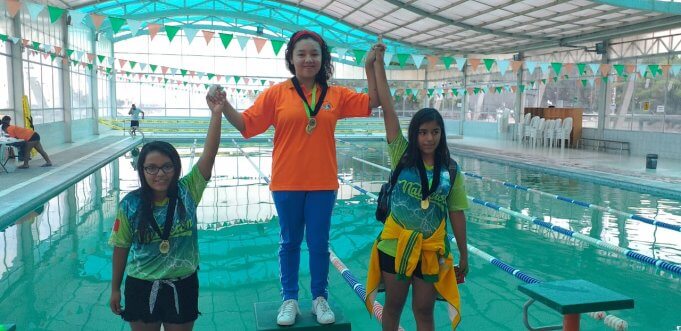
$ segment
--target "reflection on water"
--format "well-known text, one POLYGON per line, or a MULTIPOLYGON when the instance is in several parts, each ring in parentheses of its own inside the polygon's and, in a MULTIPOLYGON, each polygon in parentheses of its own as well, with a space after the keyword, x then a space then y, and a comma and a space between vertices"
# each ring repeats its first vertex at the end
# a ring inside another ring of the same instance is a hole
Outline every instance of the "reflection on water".
MULTIPOLYGON (((0 322, 16 323, 19 330, 125 330, 127 326, 108 310, 111 270, 111 248, 106 245, 118 200, 139 186, 131 155, 126 155, 63 192, 0 233, 0 322)), ((253 330, 254 321, 251 302, 279 300, 278 240, 279 228, 270 192, 258 171, 234 148, 222 148, 216 161, 213 177, 203 196, 198 210, 200 257, 200 309, 203 314, 197 322, 197 330, 253 330)), ((670 330, 681 321, 676 311, 667 308, 677 306, 681 287, 679 278, 651 267, 601 250, 488 208, 473 205, 467 213, 469 238, 471 244, 541 280, 585 279, 634 298, 637 309, 612 313, 628 321, 631 329, 670 330)), ((572 230, 659 258, 681 263, 680 234, 606 213, 587 209, 487 182, 465 177, 468 194, 572 230)), ((676 201, 508 167, 455 155, 464 170, 677 224, 681 223, 681 205, 676 201)), ((523 326, 520 316, 526 297, 517 291, 520 281, 475 256, 470 256, 471 272, 461 290, 463 306, 461 330, 522 330, 523 326)), ((359 280, 364 283, 369 250, 381 227, 374 218, 375 202, 347 185, 341 185, 332 221, 331 241, 333 250, 359 280)), ((376 193, 388 176, 384 171, 353 160, 352 155, 382 165, 389 165, 384 143, 367 143, 374 151, 339 144, 338 170, 348 181, 376 193)), ((357 330, 378 329, 376 321, 370 319, 355 294, 332 267, 330 275, 330 300, 342 308, 357 330)), ((266 177, 271 173, 271 151, 267 146, 241 144, 266 177)), ((534 325, 560 322, 558 315, 536 304, 530 316, 534 325)), ((301 271, 301 301, 310 299, 307 249, 303 244, 301 271)), ((179 146, 185 174, 196 159, 189 156, 190 146, 179 146)), ((436 307, 437 329, 446 329, 446 309, 440 303, 436 307)), ((602 323, 584 317, 582 324, 584 330, 604 330, 602 323)), ((407 306, 401 323, 407 330, 416 328, 407 306)))

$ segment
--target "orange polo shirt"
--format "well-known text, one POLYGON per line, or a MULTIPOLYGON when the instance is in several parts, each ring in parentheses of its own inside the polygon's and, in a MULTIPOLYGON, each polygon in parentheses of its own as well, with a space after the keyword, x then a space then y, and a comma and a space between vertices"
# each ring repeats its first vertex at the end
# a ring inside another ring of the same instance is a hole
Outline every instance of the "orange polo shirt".
POLYGON ((12 125, 11 125, 7 127, 7 132, 9 136, 27 141, 33 136, 34 132, 33 130, 12 125))
MULTIPOLYGON (((307 134, 305 129, 308 123, 308 117, 302 100, 290 79, 269 88, 259 95, 254 104, 243 113, 245 128, 242 134, 247 139, 265 131, 271 126, 275 126, 272 168, 270 191, 303 191, 338 190, 336 147, 334 134, 337 120, 350 117, 366 117, 370 115, 369 96, 363 93, 357 93, 345 87, 329 86, 325 99, 316 117, 317 125, 311 134, 307 134)), ((309 103, 311 99, 311 92, 302 87, 309 103)), ((320 96, 321 88, 317 86, 317 100, 320 96)))

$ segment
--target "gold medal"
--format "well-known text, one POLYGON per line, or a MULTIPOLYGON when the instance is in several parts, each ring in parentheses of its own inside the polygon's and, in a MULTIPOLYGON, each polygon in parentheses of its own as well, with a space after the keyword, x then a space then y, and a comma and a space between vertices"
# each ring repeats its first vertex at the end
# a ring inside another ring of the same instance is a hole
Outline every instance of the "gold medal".
POLYGON ((306 132, 309 134, 313 133, 312 132, 316 127, 317 123, 315 118, 313 116, 311 119, 310 117, 308 123, 306 127, 306 132))
POLYGON ((429 206, 429 200, 428 198, 424 200, 421 200, 421 208, 423 209, 427 209, 429 206))
POLYGON ((159 250, 162 254, 166 254, 169 252, 170 248, 169 240, 162 240, 159 246, 159 250))

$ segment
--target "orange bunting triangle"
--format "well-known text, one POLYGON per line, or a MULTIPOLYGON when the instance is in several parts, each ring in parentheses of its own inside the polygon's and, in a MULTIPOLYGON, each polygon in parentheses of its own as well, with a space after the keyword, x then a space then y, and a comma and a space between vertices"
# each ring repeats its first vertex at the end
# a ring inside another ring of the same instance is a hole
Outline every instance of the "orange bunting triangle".
POLYGON ((473 72, 477 71, 477 68, 481 62, 481 60, 477 58, 469 58, 467 61, 473 72))
POLYGON ((161 25, 159 24, 148 24, 147 27, 148 28, 151 40, 153 40, 159 31, 161 27, 161 25))
POLYGON ((9 14, 9 16, 13 18, 18 12, 19 11, 21 7, 21 3, 19 1, 15 0, 7 0, 7 10, 9 14))
POLYGON ((256 46, 257 53, 260 54, 261 51, 265 45, 267 41, 267 39, 266 39, 254 37, 252 38, 256 46))
POLYGON ((96 30, 99 30, 100 26, 102 25, 103 21, 106 17, 102 15, 92 14, 90 14, 90 16, 94 25, 96 30))
POLYGON ((212 31, 202 30, 203 35, 207 45, 208 45, 213 38, 215 33, 215 32, 212 31))

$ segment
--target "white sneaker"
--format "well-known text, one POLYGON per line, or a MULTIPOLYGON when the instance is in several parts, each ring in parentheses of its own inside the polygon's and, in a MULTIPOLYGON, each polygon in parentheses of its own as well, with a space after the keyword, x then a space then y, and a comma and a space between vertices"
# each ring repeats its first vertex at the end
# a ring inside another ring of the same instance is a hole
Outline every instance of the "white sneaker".
POLYGON ((290 299, 283 302, 279 309, 279 312, 277 318, 277 324, 281 326, 289 326, 295 324, 296 316, 300 313, 298 305, 297 300, 293 299, 290 299))
POLYGON ((329 306, 328 303, 324 297, 321 296, 313 300, 312 305, 312 313, 316 316, 318 323, 323 324, 331 324, 335 322, 335 316, 333 312, 329 306))

